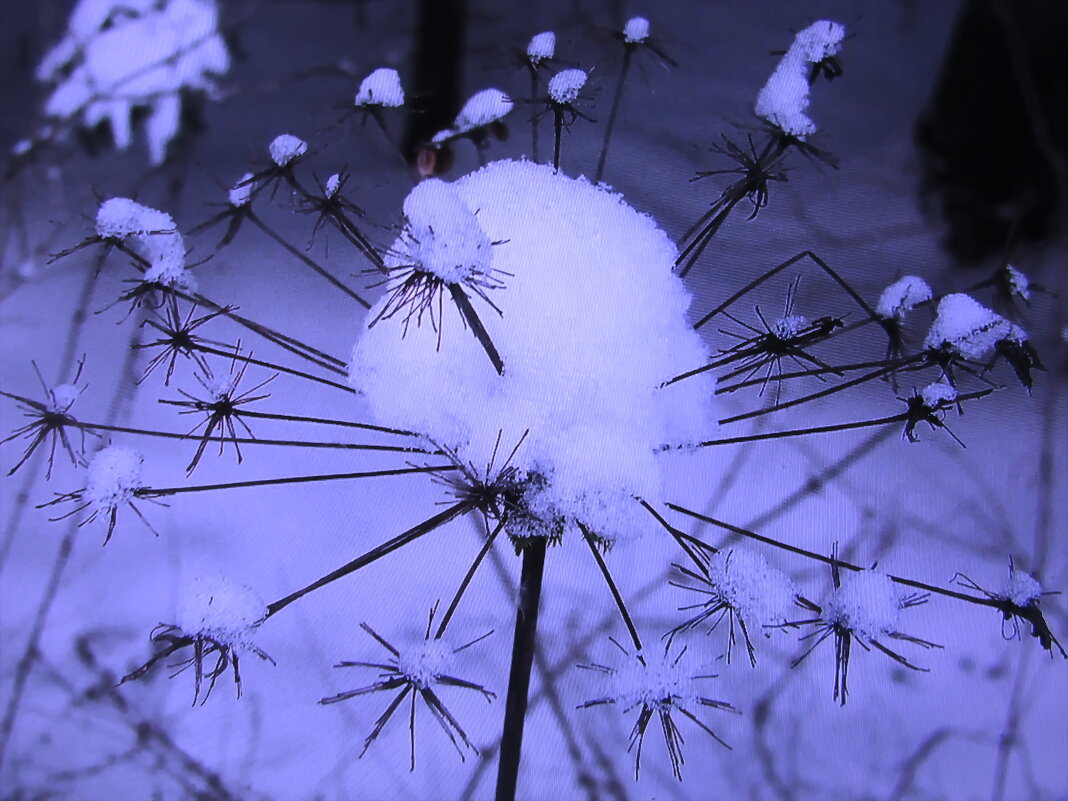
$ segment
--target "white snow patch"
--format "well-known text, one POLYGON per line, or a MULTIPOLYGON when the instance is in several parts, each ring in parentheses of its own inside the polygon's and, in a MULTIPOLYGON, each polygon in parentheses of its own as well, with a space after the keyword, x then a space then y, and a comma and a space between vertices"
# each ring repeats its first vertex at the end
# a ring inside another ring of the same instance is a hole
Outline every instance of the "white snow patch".
POLYGON ((397 660, 399 672, 407 678, 419 689, 427 689, 441 676, 447 672, 452 661, 453 651, 442 639, 426 639, 413 648, 400 650, 397 660))
POLYGON ((537 34, 533 36, 528 44, 526 52, 528 58, 532 64, 536 66, 544 60, 553 58, 555 53, 556 37, 554 32, 546 31, 537 34))
POLYGON ((502 118, 511 111, 514 106, 513 100, 501 90, 492 88, 483 90, 469 98, 454 121, 452 132, 455 135, 466 133, 474 129, 488 125, 502 118))
POLYGON ((588 76, 584 70, 575 68, 562 70, 551 78, 548 87, 549 94, 553 101, 561 105, 568 105, 574 103, 587 80, 588 76))
POLYGON ((355 106, 377 106, 393 108, 404 106, 405 96, 398 71, 388 68, 378 68, 362 80, 354 101, 355 106))
POLYGON ((148 263, 143 281, 191 290, 195 285, 194 278, 185 268, 185 252, 184 241, 172 217, 167 213, 145 206, 127 198, 116 197, 104 201, 99 208, 96 219, 96 232, 101 237, 123 241, 148 263))
POLYGON ((809 321, 805 316, 799 315, 788 315, 777 320, 773 326, 772 331, 777 338, 781 340, 788 340, 796 337, 809 326, 809 321))
POLYGON ((247 643, 249 633, 253 626, 266 615, 267 609, 261 598, 249 587, 237 584, 220 575, 196 576, 182 595, 177 610, 175 625, 187 634, 207 636, 220 643, 232 646, 239 646, 247 643))
POLYGON ((64 383, 52 387, 50 391, 50 402, 48 408, 50 412, 62 414, 68 412, 82 392, 81 388, 69 383, 64 383))
POLYGON ((337 194, 341 185, 341 176, 337 172, 328 177, 324 187, 324 193, 327 198, 334 198, 337 194))
POLYGON ((629 44, 639 44, 644 42, 650 36, 650 24, 648 19, 640 16, 636 16, 629 19, 625 24, 623 31, 624 41, 629 44))
POLYGON ((1005 268, 1007 274, 1010 291, 1025 301, 1029 300, 1031 296, 1031 291, 1029 279, 1025 274, 1010 264, 1007 264, 1005 268))
POLYGON ((809 90, 808 74, 810 65, 838 53, 845 33, 844 25, 826 20, 822 20, 814 23, 797 34, 793 43, 759 93, 755 108, 755 113, 787 134, 802 140, 816 131, 816 125, 805 113, 809 103, 809 90))
POLYGON ((1040 582, 1027 572, 1018 570, 1013 566, 1010 570, 1008 578, 999 595, 1016 605, 1022 607, 1033 605, 1044 592, 1040 582))
POLYGON ((44 110, 49 117, 80 121, 89 128, 107 119, 115 146, 123 151, 132 141, 132 114, 135 109, 148 108, 149 114, 145 129, 152 163, 162 163, 168 145, 180 128, 181 92, 185 90, 212 91, 215 87, 213 78, 229 70, 229 54, 219 30, 217 5, 211 0, 80 0, 72 11, 65 37, 44 57, 37 70, 38 80, 55 84, 44 110))
POLYGON ((683 667, 684 659, 678 662, 663 651, 642 651, 627 657, 622 667, 616 669, 611 678, 612 697, 624 711, 640 706, 659 711, 666 711, 677 705, 684 705, 695 697, 696 689, 692 675, 683 667))
POLYGON ((789 619, 798 590, 785 574, 767 562, 763 556, 747 549, 736 548, 717 552, 709 562, 709 580, 717 589, 722 599, 741 616, 752 634, 756 633, 753 627, 781 624, 789 619))
POLYGON ((309 148, 305 141, 291 134, 282 134, 274 138, 269 146, 269 151, 272 161, 280 167, 285 167, 295 159, 305 155, 309 148))
MULTIPOLYGON (((501 376, 447 297, 439 337, 429 324, 410 328, 403 339, 401 314, 364 331, 355 345, 350 371, 351 383, 366 396, 376 419, 427 435, 476 465, 488 464, 499 432, 505 454, 530 430, 513 463, 521 473, 545 477, 544 486, 528 491, 530 505, 538 508, 543 520, 555 515, 586 524, 598 535, 614 539, 656 529, 654 520, 633 498, 654 502, 660 497, 660 448, 665 445, 684 445, 707 439, 713 391, 711 380, 701 376, 658 391, 661 382, 709 359, 705 347, 685 318, 691 297, 672 270, 677 248, 650 218, 631 209, 618 194, 526 161, 502 161, 428 191, 445 196, 450 189, 477 219, 477 224, 491 243, 488 267, 501 272, 505 286, 492 294, 501 316, 473 295, 472 300, 505 365, 501 376)), ((392 249, 403 252, 410 246, 403 234, 392 249)), ((373 319, 386 302, 382 298, 368 314, 373 319)))
POLYGON ((957 395, 957 391, 947 382, 943 380, 930 383, 921 391, 921 395, 924 405, 930 409, 936 409, 945 404, 950 404, 956 401, 957 395))
POLYGON ((895 631, 902 604, 902 594, 897 585, 885 574, 872 570, 864 570, 859 572, 843 571, 840 588, 835 589, 823 608, 823 616, 826 621, 843 627, 865 640, 876 639, 881 636, 895 631))
POLYGON ((88 467, 88 477, 84 497, 89 504, 92 514, 108 520, 111 513, 121 505, 133 499, 135 491, 144 486, 142 478, 143 457, 131 449, 111 444, 97 453, 92 459, 88 467))
POLYGON ((408 222, 392 251, 396 255, 390 259, 394 265, 417 264, 423 270, 437 276, 447 283, 460 283, 473 275, 488 272, 491 258, 491 244, 473 212, 466 206, 453 186, 438 179, 429 179, 418 184, 404 201, 404 213, 408 222))
POLYGON ((933 296, 931 288, 925 280, 917 276, 905 275, 890 285, 882 292, 876 307, 876 314, 885 319, 895 319, 900 320, 918 304, 930 300, 933 296))
POLYGON ((1011 326, 1009 322, 967 295, 960 293, 946 295, 939 303, 936 317, 924 341, 924 349, 938 349, 945 346, 957 351, 963 357, 975 360, 981 359, 1001 340, 1008 336, 1011 326))
POLYGON ((229 204, 235 208, 239 208, 246 205, 250 202, 253 189, 253 185, 252 178, 255 176, 250 172, 245 172, 241 177, 229 191, 228 198, 229 204))

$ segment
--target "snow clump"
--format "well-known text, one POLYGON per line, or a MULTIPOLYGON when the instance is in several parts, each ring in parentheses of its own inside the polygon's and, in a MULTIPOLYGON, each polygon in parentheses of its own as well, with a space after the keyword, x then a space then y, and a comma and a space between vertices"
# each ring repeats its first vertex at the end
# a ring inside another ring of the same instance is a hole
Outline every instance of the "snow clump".
POLYGON ((645 42, 648 38, 650 34, 650 24, 648 19, 638 16, 628 19, 623 30, 624 42, 628 44, 639 44, 645 42))
POLYGON ((334 198, 340 189, 341 185, 341 176, 337 173, 329 175, 324 187, 324 193, 327 198, 334 198))
POLYGON ((118 197, 105 200, 98 209, 95 226, 97 235, 105 239, 121 241, 128 245, 148 263, 144 276, 144 281, 189 290, 195 287, 195 281, 185 266, 185 250, 184 241, 172 217, 167 213, 145 206, 127 198, 118 197))
POLYGON ((881 295, 876 307, 876 313, 880 318, 900 320, 918 304, 930 300, 933 296, 931 288, 925 280, 917 276, 906 275, 888 286, 881 295))
MULTIPOLYGON (((527 432, 512 461, 524 486, 524 505, 545 524, 530 526, 544 536, 552 532, 548 521, 585 525, 596 535, 614 540, 656 530, 656 522, 634 498, 655 502, 661 497, 661 450, 707 439, 713 393, 712 380, 702 376, 659 390, 663 381, 708 360, 707 350, 685 317, 691 297, 672 270, 677 250, 652 219, 631 209, 618 194, 527 161, 500 161, 449 184, 424 182, 404 208, 420 225, 454 227, 465 239, 458 251, 478 254, 480 267, 506 277, 491 298, 499 314, 472 293, 471 299, 505 366, 500 376, 453 304, 445 303, 442 320, 409 329, 403 338, 404 319, 383 319, 360 335, 350 365, 350 382, 365 396, 376 419, 423 434, 471 464, 488 465, 500 435, 496 467, 527 432), (471 247, 471 243, 497 242, 489 249, 471 247)), ((391 250, 404 254, 412 245, 404 233, 391 250)), ((388 296, 368 312, 371 320, 384 308, 388 296)), ((453 267, 444 259, 442 272, 453 267)))
POLYGON ((88 467, 88 478, 84 496, 91 510, 91 517, 101 516, 110 519, 112 514, 119 506, 132 500, 136 492, 144 486, 142 475, 143 458, 139 453, 124 447, 111 445, 98 452, 92 459, 88 467))
POLYGON ((283 134, 276 137, 269 145, 269 152, 272 160, 278 167, 285 167, 295 159, 305 155, 309 148, 305 141, 291 134, 283 134))
POLYGON ((554 32, 548 31, 534 35, 531 39, 527 47, 526 53, 529 60, 534 66, 538 66, 544 60, 552 59, 555 53, 556 37, 554 32))
POLYGON ((382 107, 395 108, 403 106, 405 98, 398 71, 388 68, 379 68, 363 79, 354 100, 354 104, 359 107, 378 106, 382 107))
POLYGON ((229 70, 229 53, 219 30, 218 9, 214 0, 79 0, 71 14, 65 36, 43 59, 36 72, 38 80, 55 84, 44 108, 48 117, 77 121, 90 128, 107 119, 115 147, 124 151, 132 141, 132 115, 136 108, 149 110, 145 128, 152 164, 162 163, 169 143, 179 131, 183 90, 214 91, 214 78, 229 70))
POLYGON ((1005 267, 1010 292, 1018 296, 1025 301, 1029 300, 1031 296, 1030 281, 1026 275, 1011 264, 1007 264, 1005 267))
POLYGON ((936 409, 945 404, 950 404, 955 402, 957 398, 957 393, 954 387, 944 380, 940 380, 929 384, 921 391, 921 397, 924 405, 930 409, 936 409))
POLYGON ((1017 570, 1013 564, 1010 569, 1008 578, 999 595, 1001 597, 1020 607, 1033 606, 1043 593, 1043 589, 1040 583, 1029 573, 1017 570))
POLYGON ((624 665, 612 672, 612 699, 625 711, 638 706, 659 711, 669 711, 672 707, 684 705, 696 697, 696 689, 693 676, 682 667, 678 658, 671 658, 665 651, 641 651, 627 656, 624 665))
POLYGON ((498 121, 510 112, 514 106, 514 101, 501 90, 491 88, 479 92, 469 98, 454 121, 452 131, 456 134, 462 134, 498 121))
POLYGON ((239 646, 247 643, 249 631, 267 614, 267 607, 251 588, 237 584, 218 575, 195 577, 179 603, 175 625, 186 634, 205 637, 224 645, 239 646))
POLYGON ((788 340, 798 337, 809 325, 809 321, 805 316, 791 314, 777 320, 772 329, 772 333, 780 340, 788 340))
POLYGON ((555 75, 549 82, 548 90, 551 98, 555 103, 562 105, 569 105, 574 103, 587 80, 588 76, 584 70, 575 68, 563 70, 555 75))
POLYGON ((453 651, 442 639, 424 639, 415 648, 401 650, 397 658, 397 671, 404 676, 419 689, 425 689, 429 687, 448 670, 453 651))
POLYGON ((966 294, 956 293, 946 296, 939 302, 936 317, 924 341, 924 348, 935 350, 945 348, 955 351, 965 358, 979 360, 1011 333, 1011 323, 966 294))
POLYGON ((716 589, 721 600, 729 605, 742 619, 748 627, 782 624, 788 620, 797 594, 797 589, 786 575, 772 565, 761 555, 747 549, 736 548, 717 552, 709 562, 709 581, 716 589))
POLYGON ((250 203, 253 186, 252 180, 254 176, 251 172, 246 172, 229 191, 228 196, 228 200, 230 205, 235 208, 240 208, 250 203))
POLYGON ((895 630, 903 604, 903 596, 897 585, 885 574, 872 570, 864 570, 859 572, 851 572, 842 576, 841 586, 835 589, 823 608, 823 616, 827 622, 845 629, 866 640, 876 639, 895 630))
POLYGON ((73 384, 67 383, 54 386, 49 392, 50 402, 47 409, 51 412, 61 414, 65 414, 73 405, 83 390, 73 384))
POLYGON ((394 248, 398 263, 413 263, 447 283, 461 283, 474 275, 485 274, 490 270, 491 244, 473 212, 464 204, 455 188, 442 180, 430 179, 418 184, 404 201, 404 214, 408 222, 394 248))
POLYGON ((756 114, 789 135, 801 140, 816 132, 816 125, 805 113, 809 103, 809 66, 839 53, 845 33, 844 25, 826 20, 822 20, 814 23, 797 34, 793 43, 759 93, 755 108, 756 114))

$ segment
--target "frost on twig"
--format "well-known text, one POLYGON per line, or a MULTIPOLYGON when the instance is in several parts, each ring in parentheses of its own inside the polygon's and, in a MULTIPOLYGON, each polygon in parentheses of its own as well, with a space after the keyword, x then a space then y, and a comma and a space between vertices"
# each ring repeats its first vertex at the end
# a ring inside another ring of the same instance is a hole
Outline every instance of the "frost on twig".
POLYGON ((132 141, 132 120, 136 110, 149 110, 145 128, 152 164, 163 162, 169 142, 179 133, 184 91, 214 92, 214 79, 229 70, 229 51, 219 30, 218 9, 214 0, 161 0, 157 2, 125 2, 121 0, 80 0, 72 11, 64 38, 44 57, 37 70, 37 79, 55 85, 44 109, 48 117, 79 123, 90 129, 107 120, 115 147, 124 151, 132 141))
POLYGON ((816 124, 805 114, 809 104, 810 76, 815 66, 837 55, 845 35, 844 25, 826 20, 819 20, 797 34, 794 41, 758 95, 755 108, 756 114, 789 136, 801 141, 816 132, 816 124))
POLYGON ((625 715, 638 708, 638 715, 630 734, 628 751, 635 753, 635 779, 639 776, 644 738, 654 718, 658 719, 663 733, 673 775, 681 782, 684 759, 682 752, 683 738, 674 716, 679 715, 688 719, 727 749, 731 747, 696 715, 693 709, 703 707, 732 712, 738 711, 727 702, 712 699, 701 694, 698 682, 716 678, 714 674, 690 672, 683 659, 687 648, 682 648, 672 657, 669 644, 662 652, 639 651, 632 654, 612 639, 623 655, 623 664, 618 667, 595 663, 581 664, 579 668, 600 673, 608 677, 610 688, 607 694, 579 705, 580 709, 603 705, 617 705, 625 715))
POLYGON ((220 576, 201 577, 197 576, 182 597, 174 623, 157 625, 149 637, 157 651, 147 662, 122 677, 120 684, 141 678, 156 664, 185 649, 192 650, 184 658, 167 666, 173 669, 172 678, 191 668, 194 672, 194 690, 193 705, 206 702, 218 680, 230 670, 235 683, 237 698, 241 697, 240 653, 252 653, 262 660, 275 664, 274 660, 252 641, 252 633, 266 613, 266 607, 251 588, 236 584, 220 576))

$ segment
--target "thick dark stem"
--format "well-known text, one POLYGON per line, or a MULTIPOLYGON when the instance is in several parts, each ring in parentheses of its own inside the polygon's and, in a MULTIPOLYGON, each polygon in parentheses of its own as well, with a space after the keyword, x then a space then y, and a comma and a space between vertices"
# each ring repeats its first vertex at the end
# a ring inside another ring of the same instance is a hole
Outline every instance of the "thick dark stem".
POLYGON ((543 537, 531 538, 523 551, 523 556, 519 598, 500 752, 495 801, 515 801, 524 727, 528 701, 530 679, 536 642, 537 623, 547 545, 547 539, 543 537))
POLYGON ((451 295, 464 318, 471 327, 473 332, 490 359, 499 376, 503 374, 504 364, 489 335, 466 294, 458 284, 453 283, 448 285, 451 295))
POLYGON ((630 44, 625 47, 622 69, 617 82, 606 128, 605 136, 599 157, 594 183, 600 183, 603 176, 610 143, 621 102, 625 80, 629 70, 633 49, 630 44))
POLYGON ((561 142, 563 123, 562 111, 558 109, 554 109, 554 152, 553 163, 554 171, 559 171, 561 142))

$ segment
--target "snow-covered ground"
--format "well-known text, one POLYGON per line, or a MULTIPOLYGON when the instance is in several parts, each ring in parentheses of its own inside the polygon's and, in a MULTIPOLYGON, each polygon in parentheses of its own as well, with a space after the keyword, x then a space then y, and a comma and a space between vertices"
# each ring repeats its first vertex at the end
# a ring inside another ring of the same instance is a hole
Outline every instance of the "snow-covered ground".
MULTIPOLYGON (((451 657, 420 651, 430 607, 448 604, 485 538, 479 522, 461 519, 293 604, 250 632, 251 610, 288 594, 444 509, 449 495, 425 475, 233 488, 134 501, 152 529, 124 506, 106 548, 106 526, 49 521, 77 505, 36 506, 88 485, 60 448, 50 480, 38 455, 0 485, 0 713, 8 723, 0 779, 5 798, 487 798, 493 795, 521 562, 503 537, 484 561, 448 630, 454 648, 493 630, 493 635, 451 657), (389 658, 361 624, 414 653, 403 669, 426 680, 442 661, 498 698, 445 686, 440 696, 480 753, 459 755, 425 706, 417 707, 415 770, 410 769, 407 702, 359 759, 391 692, 320 706, 319 700, 373 683, 376 670, 333 664, 389 658), (160 623, 197 627, 239 648, 243 697, 236 698, 230 672, 195 706, 193 673, 158 668, 116 689, 115 681, 153 655, 148 635, 160 623), (231 609, 203 602, 207 586, 222 574, 231 609)), ((791 670, 811 630, 754 632, 755 669, 740 642, 725 663, 726 627, 677 636, 671 654, 686 644, 686 677, 661 664, 652 683, 731 703, 741 714, 688 704, 731 750, 676 713, 684 740, 681 784, 673 776, 658 719, 650 725, 637 781, 627 743, 643 696, 628 686, 613 704, 579 706, 617 693, 599 663, 626 677, 631 666, 608 637, 634 649, 591 552, 574 527, 548 552, 519 798, 1054 799, 1068 798, 1068 665, 989 609, 941 597, 856 624, 869 637, 895 630, 942 646, 892 643, 921 673, 853 645, 847 705, 835 703, 833 637, 791 670)), ((823 18, 845 25, 841 78, 814 84, 806 113, 818 129, 807 141, 837 156, 838 170, 790 153, 788 181, 771 183, 769 205, 751 222, 744 200, 686 278, 692 323, 768 268, 811 248, 874 306, 885 286, 906 275, 922 276, 938 296, 968 288, 995 270, 956 270, 938 247, 939 226, 922 212, 911 129, 936 76, 957 3, 667 1, 648 5, 590 2, 471 5, 464 97, 492 87, 513 95, 508 141, 490 143, 490 160, 530 155, 528 74, 516 64, 536 33, 554 30, 557 67, 588 71, 574 106, 597 122, 576 119, 563 140, 561 170, 569 179, 593 175, 624 46, 613 35, 633 13, 649 18, 652 40, 680 65, 670 70, 640 47, 633 59, 603 180, 677 243, 731 177, 689 178, 730 164, 708 147, 757 129, 753 104, 796 32, 823 18)), ((247 59, 233 58, 192 145, 167 145, 178 164, 152 169, 144 141, 91 158, 58 145, 3 187, 0 390, 45 401, 31 359, 51 386, 69 382, 85 357, 72 414, 80 420, 183 433, 204 417, 158 401, 208 393, 184 359, 164 387, 165 364, 136 385, 153 351, 128 349, 159 334, 117 298, 136 274, 116 251, 95 276, 99 245, 47 264, 48 255, 93 235, 101 199, 125 196, 171 215, 185 239, 185 263, 204 295, 344 361, 373 316, 246 219, 232 244, 215 251, 227 223, 190 236, 193 227, 226 207, 229 187, 280 162, 267 148, 282 133, 309 143, 291 165, 305 187, 349 171, 342 194, 367 212, 357 223, 379 249, 396 248, 413 177, 375 123, 360 113, 339 123, 367 75, 386 66, 408 79, 413 4, 296 2, 231 7, 247 59)), ((947 589, 958 570, 994 593, 1006 582, 1010 557, 1051 591, 1068 587, 1065 527, 1064 242, 1013 257, 1016 266, 1051 293, 1035 293, 1021 320, 1045 363, 1030 398, 1004 363, 990 374, 999 389, 945 419, 967 448, 921 422, 911 444, 899 425, 658 455, 660 498, 819 554, 829 554, 947 589)), ((142 454, 138 481, 155 488, 400 468, 427 458, 406 453, 260 446, 208 447, 191 477, 185 474, 197 443, 115 433, 85 440, 90 451, 108 440, 142 454)), ((617 387, 564 374, 535 408, 471 391, 490 429, 516 404, 508 455, 528 419, 563 418, 588 440, 533 436, 529 448, 580 453, 579 468, 601 459, 632 493, 648 465, 619 464, 629 442, 611 442, 610 397, 650 370, 644 351, 617 387)), ((882 380, 761 418, 715 425, 775 400, 772 387, 715 396, 706 434, 676 427, 703 440, 898 415, 913 379, 894 389, 882 380)), ((281 374, 249 410, 385 424, 392 403, 416 426, 422 405, 445 440, 464 399, 455 385, 397 398, 395 386, 368 398, 281 374)), ((696 597, 668 583, 685 554, 656 527, 638 539, 619 538, 604 556, 650 653, 696 597)), ((864 314, 815 264, 805 260, 747 296, 731 310, 740 321, 841 315, 848 326, 864 314), (798 274, 792 310, 783 304, 798 274)), ((599 259, 588 276, 560 276, 561 307, 602 290, 622 332, 669 329, 664 341, 680 342, 671 301, 646 324, 648 293, 671 290, 599 259)), ((590 336, 612 322, 600 307, 593 330, 528 320, 522 340, 486 321, 521 363, 549 373, 590 355, 590 336)), ((666 510, 668 522, 710 544, 752 548, 821 605, 832 595, 829 568, 666 510)), ((372 303, 386 292, 372 264, 327 224, 306 253, 372 303)), ((284 184, 253 197, 253 213, 300 253, 309 243, 317 215, 301 213, 284 184)), ((246 420, 259 439, 397 444, 391 434, 273 420, 246 420)), ((456 185, 488 239, 505 238, 522 193, 491 209, 484 173, 456 185)), ((882 358, 886 339, 867 329, 813 350, 832 365, 882 358)), ((203 334, 300 370, 308 365, 238 326, 216 319, 203 334)), ((440 356, 468 347, 458 371, 493 366, 450 306, 440 356)), ((5 70, 13 109, 45 104, 44 88, 31 100, 32 71, 5 70)), ((733 346, 741 325, 722 318, 701 329, 710 353, 733 346)), ((459 139, 449 182, 480 167, 473 144, 459 139)), ((63 13, 52 30, 27 40, 34 64, 62 37, 63 13)), ((1040 601, 1054 634, 1068 632, 1063 596, 1040 601)), ((0 406, 3 436, 28 421, 7 397, 0 406)), ((585 365, 602 380, 626 359, 610 353, 585 365)), ((590 259, 614 253, 620 241, 581 242, 590 259)), ((551 154, 552 114, 540 120, 540 156, 551 154)), ((250 364, 241 386, 252 389, 274 371, 250 364)), ((911 312, 917 348, 934 309, 911 312)), ((0 448, 5 468, 20 460, 25 438, 0 448)), ((400 134, 406 112, 379 109, 392 135, 400 134)), ((4 128, 12 143, 34 129, 30 118, 4 128)), ((850 590, 826 607, 849 619, 850 590)), ((421 329, 410 344, 434 356, 435 344, 421 329)), ((637 394, 614 410, 627 417, 647 399, 637 394)), ((170 253, 174 234, 143 234, 170 253)), ((570 218, 560 222, 560 239, 585 228, 570 218)))

